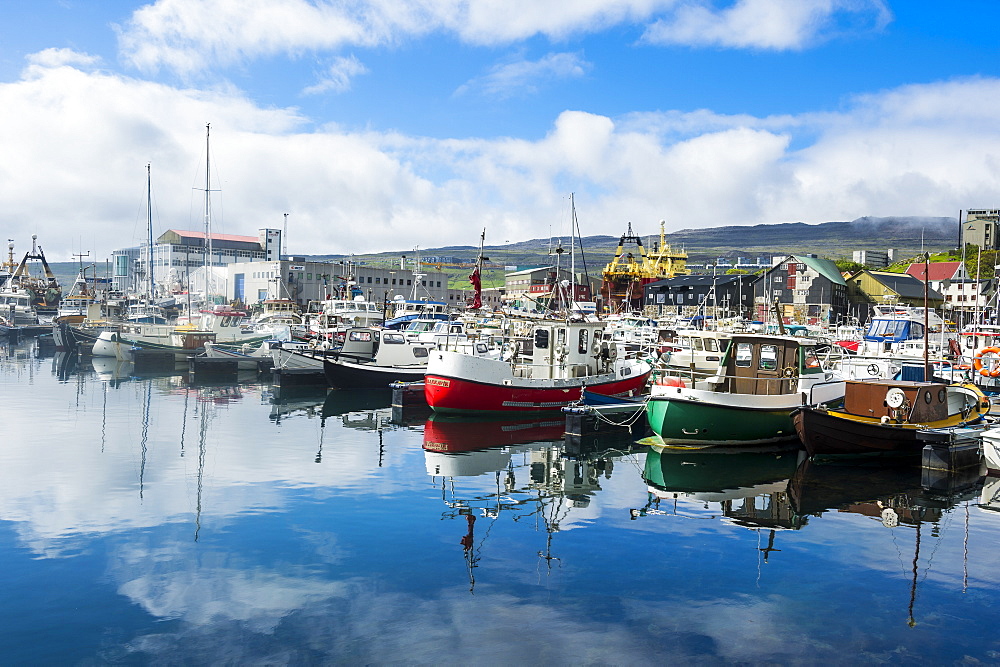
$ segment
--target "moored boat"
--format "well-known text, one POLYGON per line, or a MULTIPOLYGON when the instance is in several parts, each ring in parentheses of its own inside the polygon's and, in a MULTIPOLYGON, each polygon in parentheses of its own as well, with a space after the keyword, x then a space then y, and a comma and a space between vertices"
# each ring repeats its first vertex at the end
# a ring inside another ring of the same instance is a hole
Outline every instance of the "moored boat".
POLYGON ((990 402, 974 384, 945 384, 940 382, 892 381, 848 381, 846 387, 843 407, 805 406, 798 408, 793 416, 796 432, 811 457, 874 455, 920 455, 926 442, 920 438, 920 432, 929 429, 964 427, 981 423, 990 409, 990 402))
POLYGON ((600 343, 604 324, 599 322, 574 322, 540 321, 532 324, 530 336, 506 342, 501 357, 480 356, 445 350, 433 350, 429 359, 425 379, 425 395, 428 405, 436 412, 472 413, 506 413, 555 411, 581 398, 584 390, 598 394, 632 396, 642 393, 652 368, 647 361, 618 355, 618 347, 600 343))
POLYGON ((689 377, 659 378, 653 386, 646 408, 650 426, 665 445, 704 447, 709 446, 754 446, 794 440, 796 436, 790 415, 799 405, 832 402, 843 396, 844 383, 837 375, 823 368, 814 342, 806 338, 752 334, 734 334, 714 376, 701 380, 689 377))

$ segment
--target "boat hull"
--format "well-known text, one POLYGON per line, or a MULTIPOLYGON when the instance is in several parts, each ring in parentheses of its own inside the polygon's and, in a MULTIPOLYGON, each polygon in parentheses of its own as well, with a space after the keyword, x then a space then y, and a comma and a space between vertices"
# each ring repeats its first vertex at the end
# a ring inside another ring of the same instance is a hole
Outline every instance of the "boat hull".
POLYGON ((610 373, 564 378, 523 378, 513 376, 511 363, 452 352, 437 351, 431 355, 425 379, 425 396, 428 406, 436 412, 510 414, 529 412, 558 412, 562 407, 581 399, 584 391, 610 396, 636 396, 642 392, 652 368, 644 362, 621 361, 610 373))
POLYGON ((793 419, 796 431, 810 457, 874 455, 919 456, 927 443, 919 438, 919 432, 924 429, 962 426, 971 423, 957 415, 941 421, 922 424, 903 423, 899 424, 883 423, 873 419, 847 418, 841 413, 820 408, 808 408, 804 407, 795 412, 793 419))
POLYGON ((730 396, 728 403, 709 402, 685 397, 652 396, 646 404, 647 418, 651 428, 661 439, 665 445, 698 446, 752 446, 792 441, 797 438, 790 414, 800 404, 801 398, 797 394, 786 397, 782 404, 758 405, 756 400, 763 397, 750 396, 739 402, 730 396))
POLYGON ((327 358, 322 363, 328 386, 339 388, 388 388, 392 382, 407 382, 418 381, 424 378, 425 367, 405 368, 378 366, 371 364, 358 364, 327 358))

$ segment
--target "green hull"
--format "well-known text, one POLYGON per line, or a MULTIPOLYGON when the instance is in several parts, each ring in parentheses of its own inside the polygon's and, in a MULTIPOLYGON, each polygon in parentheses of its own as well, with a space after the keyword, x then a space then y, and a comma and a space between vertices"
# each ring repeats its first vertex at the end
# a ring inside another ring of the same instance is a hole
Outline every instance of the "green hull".
POLYGON ((790 412, 795 408, 787 407, 768 409, 727 406, 675 398, 653 397, 648 400, 646 408, 648 421, 652 430, 668 445, 711 446, 728 446, 755 445, 791 441, 797 439, 790 412))

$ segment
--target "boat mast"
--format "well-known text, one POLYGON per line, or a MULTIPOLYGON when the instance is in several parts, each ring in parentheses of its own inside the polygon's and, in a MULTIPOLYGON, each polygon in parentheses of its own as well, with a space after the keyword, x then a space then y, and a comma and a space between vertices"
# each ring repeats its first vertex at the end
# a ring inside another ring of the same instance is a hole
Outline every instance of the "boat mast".
POLYGON ((574 193, 571 192, 570 196, 571 206, 571 274, 570 285, 569 306, 566 315, 569 320, 572 316, 576 303, 576 289, 575 256, 576 234, 577 221, 576 217, 574 193))
POLYGON ((210 128, 210 123, 206 123, 206 168, 205 191, 204 223, 205 227, 205 254, 204 258, 205 280, 205 294, 204 298, 206 302, 209 300, 209 272, 211 264, 212 245, 211 228, 210 195, 210 152, 209 148, 210 128))
POLYGON ((148 274, 147 291, 147 299, 150 304, 154 296, 153 246, 153 235, 151 205, 151 171, 150 164, 147 162, 147 262, 147 270, 148 274))

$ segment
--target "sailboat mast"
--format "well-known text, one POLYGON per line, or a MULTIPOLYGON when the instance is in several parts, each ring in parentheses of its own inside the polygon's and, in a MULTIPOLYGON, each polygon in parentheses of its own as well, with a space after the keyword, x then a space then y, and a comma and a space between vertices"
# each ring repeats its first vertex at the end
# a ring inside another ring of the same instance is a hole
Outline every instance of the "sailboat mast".
POLYGON ((571 207, 571 273, 570 286, 569 307, 567 313, 567 317, 571 316, 574 310, 576 303, 576 283, 575 260, 576 231, 577 221, 576 217, 574 193, 570 193, 571 207))
POLYGON ((211 226, 210 193, 210 147, 209 143, 210 135, 210 122, 206 126, 206 164, 205 197, 204 221, 205 229, 205 256, 204 260, 205 278, 205 301, 207 302, 209 298, 209 286, 210 282, 209 271, 211 264, 212 247, 211 226))
POLYGON ((151 166, 147 162, 147 265, 148 278, 147 287, 147 298, 151 303, 154 296, 154 280, 153 257, 153 235, 151 205, 151 166))

